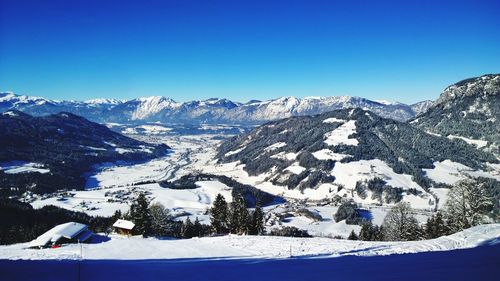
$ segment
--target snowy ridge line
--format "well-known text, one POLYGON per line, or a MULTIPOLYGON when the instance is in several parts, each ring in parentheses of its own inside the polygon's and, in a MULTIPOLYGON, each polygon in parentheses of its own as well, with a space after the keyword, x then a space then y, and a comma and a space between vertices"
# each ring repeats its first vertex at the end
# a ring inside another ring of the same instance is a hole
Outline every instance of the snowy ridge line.
MULTIPOLYGON (((288 258, 292 257, 313 258, 327 258, 351 255, 362 256, 373 256, 438 251, 444 251, 476 247, 488 242, 500 239, 500 224, 488 224, 474 227, 451 235, 429 240, 402 242, 377 242, 342 240, 326 238, 300 238, 269 236, 244 236, 232 235, 217 237, 206 237, 202 238, 162 240, 151 238, 110 236, 111 240, 98 244, 83 244, 83 258, 90 260, 100 260, 104 259, 119 260, 141 260, 194 258, 201 259, 219 259, 228 258, 237 259, 288 258)), ((27 249, 28 243, 0 246, 0 259, 32 259, 36 260, 65 259, 73 260, 80 258, 80 246, 75 244, 66 245, 57 249, 45 249, 39 250, 27 249)))

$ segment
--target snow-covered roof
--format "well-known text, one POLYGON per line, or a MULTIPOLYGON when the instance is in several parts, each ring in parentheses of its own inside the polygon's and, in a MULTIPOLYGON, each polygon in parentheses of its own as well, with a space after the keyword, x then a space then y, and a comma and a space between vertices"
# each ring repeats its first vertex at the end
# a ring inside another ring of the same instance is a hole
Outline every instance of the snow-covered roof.
POLYGON ((135 224, 133 222, 126 220, 118 219, 113 225, 113 227, 121 228, 123 229, 132 230, 134 228, 135 224))
POLYGON ((34 240, 29 243, 29 247, 41 247, 46 246, 49 242, 56 243, 60 238, 73 239, 81 233, 87 230, 87 225, 79 223, 73 222, 69 222, 67 223, 58 225, 49 230, 34 240))

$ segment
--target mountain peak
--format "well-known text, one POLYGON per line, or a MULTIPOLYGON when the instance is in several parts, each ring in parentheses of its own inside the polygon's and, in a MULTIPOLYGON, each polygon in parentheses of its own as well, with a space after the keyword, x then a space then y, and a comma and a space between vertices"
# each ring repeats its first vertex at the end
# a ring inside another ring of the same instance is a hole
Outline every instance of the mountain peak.
POLYGON ((123 103, 123 101, 118 99, 101 98, 97 98, 95 99, 91 99, 84 102, 84 103, 94 105, 114 105, 118 104, 123 103))
POLYGON ((482 76, 466 79, 447 87, 436 101, 435 105, 443 104, 449 101, 457 98, 461 98, 469 96, 484 95, 500 95, 500 74, 487 74, 482 76))

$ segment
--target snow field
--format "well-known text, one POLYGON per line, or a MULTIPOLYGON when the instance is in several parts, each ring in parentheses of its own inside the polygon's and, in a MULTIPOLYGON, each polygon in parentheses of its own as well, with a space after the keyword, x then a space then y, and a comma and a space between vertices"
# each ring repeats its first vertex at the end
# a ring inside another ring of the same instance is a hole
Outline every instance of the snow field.
MULTIPOLYGON (((346 255, 367 256, 384 255, 460 249, 475 247, 489 241, 499 241, 500 235, 500 224, 490 224, 477 226, 452 235, 430 240, 403 242, 375 242, 342 240, 326 238, 304 238, 257 236, 244 236, 232 235, 217 237, 209 237, 177 240, 135 237, 110 236, 111 240, 100 244, 82 244, 83 259, 114 259, 121 260, 198 258, 272 258, 307 257, 312 258, 348 256, 346 255)), ((80 259, 80 246, 76 244, 71 244, 55 249, 27 249, 28 243, 0 246, 0 259, 80 259)))
POLYGON ((325 134, 325 143, 331 146, 334 146, 342 144, 355 146, 358 144, 358 140, 354 138, 349 138, 352 134, 356 133, 356 129, 355 120, 350 120, 337 128, 331 132, 325 134))

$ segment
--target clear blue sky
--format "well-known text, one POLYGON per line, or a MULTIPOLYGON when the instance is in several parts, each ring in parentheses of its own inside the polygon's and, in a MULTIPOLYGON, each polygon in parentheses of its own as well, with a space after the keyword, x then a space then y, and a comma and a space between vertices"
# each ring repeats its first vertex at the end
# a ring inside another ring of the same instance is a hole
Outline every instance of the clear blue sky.
POLYGON ((0 90, 59 99, 74 99, 81 100, 100 97, 128 99, 148 95, 168 96, 180 101, 213 97, 226 97, 234 100, 267 99, 283 96, 318 96, 349 95, 377 99, 396 100, 409 103, 426 99, 435 99, 445 86, 462 79, 483 74, 500 72, 500 1, 347 1, 237 0, 229 1, 191 0, 139 1, 74 0, 50 1, 0 0, 0 90))

